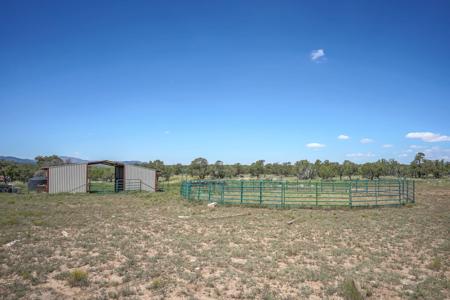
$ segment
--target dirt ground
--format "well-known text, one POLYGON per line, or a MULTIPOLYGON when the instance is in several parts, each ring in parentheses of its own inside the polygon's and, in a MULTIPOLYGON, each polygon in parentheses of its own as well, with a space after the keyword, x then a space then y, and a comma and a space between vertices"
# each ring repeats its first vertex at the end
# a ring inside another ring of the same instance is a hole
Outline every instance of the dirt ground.
POLYGON ((23 297, 27 299, 150 299, 228 299, 232 298, 263 299, 357 299, 361 296, 367 299, 450 299, 450 187, 420 183, 417 189, 417 204, 394 208, 356 209, 296 209, 289 210, 258 208, 228 207, 207 208, 205 204, 189 203, 179 197, 177 191, 151 194, 73 195, 48 195, 42 194, 0 195, 0 299, 13 299, 23 297))

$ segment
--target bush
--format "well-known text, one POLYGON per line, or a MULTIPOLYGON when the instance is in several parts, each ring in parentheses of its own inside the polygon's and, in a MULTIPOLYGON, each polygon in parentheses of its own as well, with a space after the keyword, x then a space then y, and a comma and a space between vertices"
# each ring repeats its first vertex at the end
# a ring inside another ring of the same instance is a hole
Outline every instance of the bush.
POLYGON ((73 287, 76 286, 80 287, 83 286, 87 286, 89 283, 88 278, 88 274, 86 271, 79 269, 75 269, 77 270, 74 270, 69 273, 68 280, 69 284, 73 287))
POLYGON ((353 279, 346 278, 340 287, 341 291, 341 296, 346 300, 362 300, 364 299, 362 295, 356 286, 356 285, 353 279))

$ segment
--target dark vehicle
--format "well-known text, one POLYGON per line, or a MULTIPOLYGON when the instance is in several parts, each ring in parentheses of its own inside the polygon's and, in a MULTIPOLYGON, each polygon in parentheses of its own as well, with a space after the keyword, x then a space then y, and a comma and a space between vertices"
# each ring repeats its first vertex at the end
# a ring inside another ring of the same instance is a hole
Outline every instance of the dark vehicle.
POLYGON ((8 183, 9 177, 0 176, 0 192, 11 193, 18 193, 19 191, 19 189, 8 183))
POLYGON ((42 192, 46 190, 47 180, 48 179, 44 176, 35 176, 31 178, 30 178, 28 182, 28 190, 31 191, 42 192))
POLYGON ((2 192, 11 193, 13 188, 12 186, 4 182, 0 182, 0 192, 2 192))

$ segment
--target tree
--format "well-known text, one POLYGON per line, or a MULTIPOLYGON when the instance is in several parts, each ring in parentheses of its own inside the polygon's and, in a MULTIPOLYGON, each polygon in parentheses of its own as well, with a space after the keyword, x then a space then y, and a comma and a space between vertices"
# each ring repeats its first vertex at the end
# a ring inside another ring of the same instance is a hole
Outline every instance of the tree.
POLYGON ((259 160, 251 164, 250 168, 250 172, 252 176, 256 176, 259 180, 259 178, 263 173, 264 175, 264 165, 265 161, 263 160, 259 160))
POLYGON ((155 170, 158 172, 159 172, 160 176, 164 178, 167 181, 169 181, 171 176, 172 176, 175 167, 172 168, 171 166, 166 166, 162 160, 156 159, 158 160, 153 161, 149 161, 149 163, 144 165, 155 170))
POLYGON ((284 162, 281 167, 281 174, 282 176, 286 176, 293 175, 294 173, 292 164, 289 162, 284 162))
POLYGON ((149 162, 146 166, 160 172, 163 172, 165 168, 165 165, 163 161, 158 159, 154 161, 149 161, 149 162))
POLYGON ((26 182, 30 178, 31 178, 36 170, 37 166, 32 164, 19 164, 12 162, 8 161, 0 160, 0 177, 1 177, 0 181, 19 181, 26 182))
POLYGON ((61 158, 56 155, 51 155, 53 156, 39 156, 35 157, 35 159, 39 168, 54 166, 57 166, 65 164, 65 163, 61 158))
POLYGON ((373 163, 366 163, 362 165, 360 171, 362 176, 371 180, 373 180, 375 176, 374 175, 372 164, 373 163))
POLYGON ((354 163, 348 160, 345 160, 343 163, 342 167, 343 169, 343 175, 348 176, 349 180, 351 180, 353 175, 357 174, 358 170, 358 166, 354 163))
POLYGON ((314 174, 312 165, 311 164, 308 160, 300 160, 302 161, 297 161, 294 165, 294 172, 298 179, 312 179, 314 174))
POLYGON ((421 152, 418 152, 415 156, 414 160, 410 163, 411 170, 413 177, 417 177, 420 178, 424 176, 425 174, 424 170, 423 165, 425 158, 425 154, 421 152))
POLYGON ((233 169, 234 171, 233 176, 239 177, 240 175, 244 174, 244 170, 243 166, 239 163, 237 163, 233 165, 234 168, 233 169))
POLYGON ((212 167, 211 174, 214 177, 212 178, 216 178, 223 179, 225 176, 225 169, 224 165, 222 161, 218 160, 219 161, 216 161, 214 165, 210 166, 212 167))
POLYGON ((190 172, 192 176, 196 176, 200 178, 200 179, 204 179, 206 177, 208 170, 208 161, 204 158, 201 157, 194 159, 191 163, 189 167, 190 172))
POLYGON ((318 174, 320 178, 325 179, 333 178, 336 174, 336 170, 333 164, 331 163, 327 160, 326 159, 323 163, 318 166, 318 174))
POLYGON ((362 176, 371 180, 372 180, 375 178, 379 178, 382 174, 382 165, 380 162, 377 162, 373 163, 366 163, 361 166, 361 174, 362 176))
POLYGON ((178 163, 173 167, 173 171, 174 175, 182 175, 184 172, 184 168, 182 164, 178 163))

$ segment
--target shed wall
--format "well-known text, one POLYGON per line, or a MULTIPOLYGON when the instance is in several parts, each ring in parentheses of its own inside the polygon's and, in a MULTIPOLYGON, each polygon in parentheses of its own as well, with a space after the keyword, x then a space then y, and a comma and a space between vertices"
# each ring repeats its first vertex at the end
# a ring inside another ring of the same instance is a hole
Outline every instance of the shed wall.
POLYGON ((125 190, 142 190, 151 192, 155 192, 156 182, 156 170, 150 169, 143 167, 131 165, 125 165, 125 190))
POLYGON ((83 192, 87 192, 87 164, 70 164, 68 165, 50 167, 48 177, 49 177, 48 184, 48 189, 49 193, 62 193, 66 192, 70 193, 83 192))

